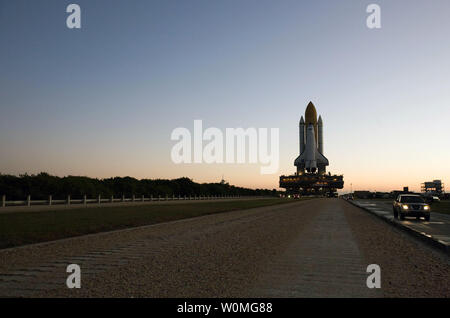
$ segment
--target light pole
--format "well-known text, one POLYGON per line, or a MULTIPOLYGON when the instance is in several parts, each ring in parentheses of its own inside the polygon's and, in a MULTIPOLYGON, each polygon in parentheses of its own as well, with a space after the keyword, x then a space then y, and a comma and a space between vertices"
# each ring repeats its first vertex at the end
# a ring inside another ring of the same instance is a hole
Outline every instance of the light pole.
POLYGON ((351 194, 353 194, 352 186, 352 182, 351 185, 351 194))

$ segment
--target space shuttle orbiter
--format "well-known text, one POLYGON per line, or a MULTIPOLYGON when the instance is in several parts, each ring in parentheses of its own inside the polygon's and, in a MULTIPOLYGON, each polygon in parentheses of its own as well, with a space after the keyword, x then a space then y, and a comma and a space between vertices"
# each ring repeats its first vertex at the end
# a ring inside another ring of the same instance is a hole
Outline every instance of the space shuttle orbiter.
POLYGON ((323 123, 320 115, 317 121, 317 113, 315 107, 312 102, 309 102, 305 112, 305 120, 301 117, 299 125, 300 135, 299 133, 300 155, 295 159, 294 164, 297 168, 297 174, 312 173, 324 174, 329 163, 328 159, 323 154, 323 123))

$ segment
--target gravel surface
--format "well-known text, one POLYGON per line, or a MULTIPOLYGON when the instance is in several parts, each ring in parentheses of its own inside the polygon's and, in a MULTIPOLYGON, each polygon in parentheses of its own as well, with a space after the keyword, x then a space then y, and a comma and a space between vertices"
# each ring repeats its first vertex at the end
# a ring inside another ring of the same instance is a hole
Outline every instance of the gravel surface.
MULTIPOLYGON (((273 286, 273 272, 288 282, 290 277, 303 284, 301 291, 318 286, 325 291, 338 290, 339 280, 329 281, 318 276, 319 268, 335 272, 327 277, 335 277, 345 283, 347 287, 357 286, 341 296, 361 295, 361 268, 373 263, 380 264, 382 271, 382 291, 375 296, 449 296, 450 268, 447 258, 428 249, 411 238, 377 219, 366 212, 338 199, 317 199, 289 204, 223 213, 132 229, 92 235, 0 251, 0 296, 45 297, 49 296, 72 297, 248 297, 264 295, 261 291, 273 286), (69 289, 64 286, 67 275, 64 268, 72 263, 80 264, 82 273, 82 289, 69 289), (343 260, 357 269, 356 275, 351 266, 347 273, 344 266, 336 267, 332 264, 341 264, 343 260), (289 271, 279 271, 283 267, 289 267, 289 271)), ((297 286, 288 297, 302 296, 297 286)), ((278 284, 277 291, 285 291, 288 285, 278 284)), ((325 292, 324 296, 337 296, 325 292)))
POLYGON ((318 202, 304 201, 290 204, 217 214, 128 230, 82 237, 51 243, 0 251, 0 273, 6 273, 18 268, 33 273, 39 272, 38 277, 4 289, 2 294, 15 292, 16 296, 65 296, 182 297, 192 297, 239 296, 243 295, 260 271, 268 257, 272 257, 281 251, 287 243, 295 237, 300 229, 308 224, 311 215, 298 213, 298 207, 316 205, 318 202), (80 264, 82 271, 82 288, 78 290, 68 290, 65 286, 65 266, 71 263, 80 264), (49 291, 44 288, 49 281, 62 287, 49 291), (58 264, 46 273, 41 273, 41 266, 52 266, 58 264), (133 258, 126 264, 118 264, 126 258, 133 258), (44 286, 42 291, 34 291, 38 286, 44 286), (105 253, 104 257, 93 257, 100 253, 105 253))
POLYGON ((385 297, 450 297, 450 261, 448 256, 427 246, 422 242, 381 220, 365 211, 345 202, 341 203, 346 205, 345 214, 360 248, 368 262, 377 264, 381 266, 382 288, 385 297))

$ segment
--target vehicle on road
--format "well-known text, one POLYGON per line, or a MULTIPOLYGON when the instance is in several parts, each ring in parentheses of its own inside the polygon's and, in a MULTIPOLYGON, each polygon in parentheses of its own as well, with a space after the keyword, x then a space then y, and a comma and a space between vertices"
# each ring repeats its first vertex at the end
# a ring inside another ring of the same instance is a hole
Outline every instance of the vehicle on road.
POLYGON ((440 202, 440 198, 436 196, 432 196, 432 202, 440 202))
POLYGON ((420 220, 420 217, 424 217, 426 221, 430 221, 430 214, 431 210, 430 205, 425 202, 423 198, 420 195, 404 194, 398 196, 396 200, 393 202, 393 206, 394 218, 399 218, 397 219, 403 220, 407 217, 415 217, 420 220))
POLYGON ((424 198, 427 203, 431 204, 435 202, 440 202, 440 198, 436 196, 425 196, 424 198))

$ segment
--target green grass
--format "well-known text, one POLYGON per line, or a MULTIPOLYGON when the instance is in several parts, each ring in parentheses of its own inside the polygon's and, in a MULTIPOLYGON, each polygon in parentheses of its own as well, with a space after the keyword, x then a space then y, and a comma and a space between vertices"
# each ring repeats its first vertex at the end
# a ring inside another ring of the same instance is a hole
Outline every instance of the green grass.
POLYGON ((4 248, 71 237, 76 236, 113 230, 139 226, 216 213, 293 202, 292 200, 275 198, 274 199, 215 202, 203 202, 184 204, 153 205, 102 207, 47 211, 10 213, 0 214, 0 248, 4 248))
POLYGON ((446 201, 435 202, 431 204, 431 211, 434 212, 442 213, 446 214, 450 214, 450 201, 446 200, 446 201))

